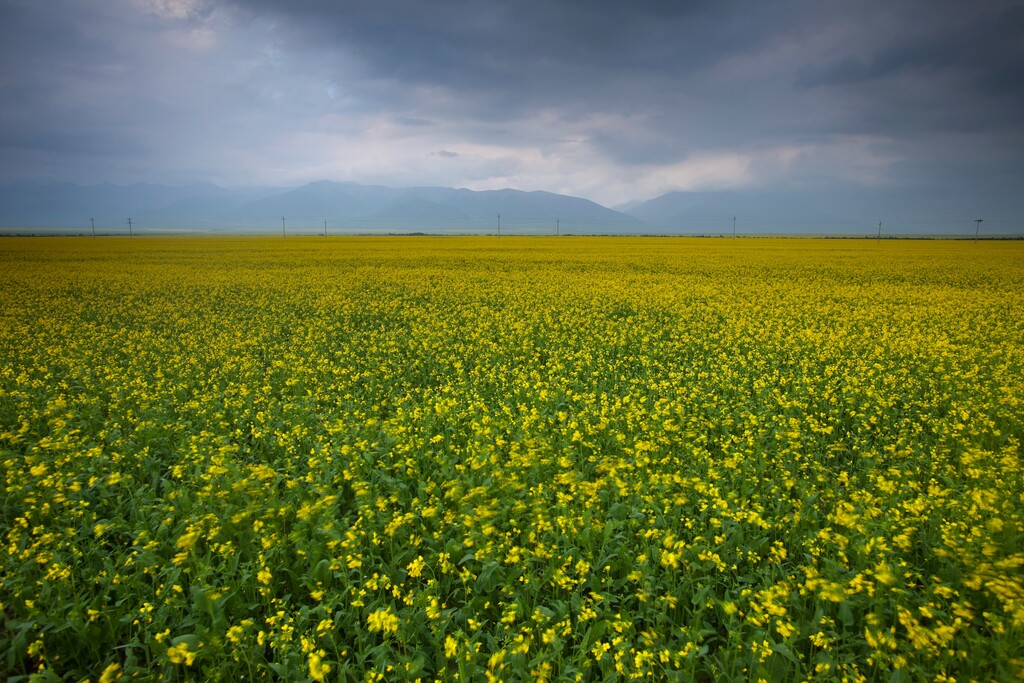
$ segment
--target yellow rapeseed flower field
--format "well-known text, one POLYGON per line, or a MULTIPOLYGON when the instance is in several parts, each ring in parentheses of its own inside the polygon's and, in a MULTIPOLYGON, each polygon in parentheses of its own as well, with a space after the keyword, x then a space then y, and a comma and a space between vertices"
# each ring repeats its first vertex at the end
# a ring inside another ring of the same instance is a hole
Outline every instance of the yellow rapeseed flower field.
POLYGON ((389 237, 385 238, 5 239, 0 244, 0 534, 0 671, 16 680, 462 680, 985 681, 1024 677, 1024 243, 775 239, 389 237))

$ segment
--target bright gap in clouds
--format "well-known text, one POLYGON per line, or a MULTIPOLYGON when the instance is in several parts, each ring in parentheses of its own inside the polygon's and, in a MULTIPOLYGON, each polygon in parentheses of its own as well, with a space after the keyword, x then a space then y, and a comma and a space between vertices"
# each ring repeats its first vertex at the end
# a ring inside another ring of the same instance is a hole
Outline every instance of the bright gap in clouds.
POLYGON ((293 185, 324 179, 393 185, 438 185, 485 189, 508 187, 575 194, 609 205, 677 190, 757 189, 797 187, 934 188, 934 192, 1024 185, 1024 163, 1021 159, 1024 61, 1013 26, 1024 20, 1020 3, 996 1, 969 7, 953 2, 931 3, 925 16, 912 0, 839 5, 793 0, 768 5, 727 3, 634 6, 598 1, 586 3, 477 0, 440 3, 250 0, 56 0, 45 7, 25 1, 8 3, 0 27, 0 53, 7 68, 0 86, 6 105, 0 113, 1 181, 36 180, 182 183, 209 180, 225 185, 293 185))

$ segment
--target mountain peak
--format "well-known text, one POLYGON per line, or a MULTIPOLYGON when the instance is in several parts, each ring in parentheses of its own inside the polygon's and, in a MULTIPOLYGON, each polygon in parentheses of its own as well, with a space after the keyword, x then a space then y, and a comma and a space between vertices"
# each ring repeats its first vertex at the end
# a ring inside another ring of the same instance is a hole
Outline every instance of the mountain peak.
POLYGON ((119 231, 126 215, 131 215, 139 230, 219 230, 255 232, 279 230, 282 216, 286 219, 290 231, 320 233, 326 220, 334 232, 495 232, 498 214, 502 215, 502 233, 534 234, 552 232, 557 219, 564 232, 628 232, 644 228, 639 220, 584 199, 542 191, 527 192, 508 188, 486 191, 437 187, 411 187, 399 188, 322 180, 291 188, 251 188, 229 189, 206 183, 175 187, 144 183, 122 186, 107 184, 90 186, 53 184, 31 188, 0 188, 0 225, 15 227, 44 226, 75 231, 95 217, 98 229, 102 224, 119 231))

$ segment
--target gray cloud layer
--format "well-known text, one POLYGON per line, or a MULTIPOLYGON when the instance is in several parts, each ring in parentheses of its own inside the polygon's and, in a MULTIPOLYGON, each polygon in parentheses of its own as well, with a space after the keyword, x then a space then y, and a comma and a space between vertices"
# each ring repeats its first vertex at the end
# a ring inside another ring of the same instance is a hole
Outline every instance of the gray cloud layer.
POLYGON ((297 183, 324 178, 396 184, 460 185, 480 189, 509 186, 580 194, 609 204, 675 189, 860 185, 957 188, 968 196, 974 186, 1016 192, 1023 179, 1024 3, 998 0, 983 3, 902 1, 660 2, 441 0, 330 1, 326 0, 54 0, 48 3, 5 0, 0 7, 0 91, 6 104, 0 111, 0 183, 21 179, 133 182, 297 183))

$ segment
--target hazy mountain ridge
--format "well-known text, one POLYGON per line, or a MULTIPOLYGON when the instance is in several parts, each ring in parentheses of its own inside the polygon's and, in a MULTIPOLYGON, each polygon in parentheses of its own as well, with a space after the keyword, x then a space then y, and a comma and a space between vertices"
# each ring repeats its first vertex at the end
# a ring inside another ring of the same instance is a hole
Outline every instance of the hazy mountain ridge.
MULTIPOLYGON (((542 191, 528 192, 510 189, 481 191, 429 186, 400 188, 320 181, 293 188, 253 187, 230 189, 207 183, 178 186, 143 184, 128 185, 20 184, 0 187, 0 226, 88 231, 94 218, 99 232, 122 232, 129 216, 139 231, 277 232, 283 219, 292 233, 321 233, 325 226, 332 232, 408 232, 491 233, 497 230, 499 213, 503 233, 549 234, 559 227, 564 234, 731 234, 734 216, 737 234, 825 234, 872 235, 881 221, 883 234, 971 234, 975 229, 974 215, 963 214, 963 196, 937 202, 929 191, 852 188, 827 192, 814 189, 672 192, 644 201, 632 201, 612 209, 586 199, 542 191)), ((1024 222, 1012 218, 1023 214, 1017 205, 989 205, 982 196, 974 204, 1002 211, 1003 216, 991 215, 981 229, 989 234, 1022 234, 1024 222)))
POLYGON ((196 229, 254 231, 279 229, 282 218, 297 231, 322 230, 325 219, 329 229, 349 231, 496 231, 500 214, 504 231, 539 232, 556 230, 556 220, 562 228, 590 232, 643 231, 641 220, 580 198, 550 193, 513 190, 476 191, 441 187, 388 188, 383 186, 321 181, 294 188, 254 188, 228 189, 207 183, 177 187, 139 184, 130 186, 53 184, 32 186, 23 185, 0 188, 0 226, 89 226, 92 217, 100 227, 120 229, 130 215, 139 229, 196 229))
POLYGON ((994 197, 966 196, 953 190, 937 200, 933 191, 917 188, 849 188, 828 190, 809 188, 762 190, 730 190, 691 192, 670 192, 643 202, 634 202, 616 207, 644 221, 653 232, 730 234, 735 216, 737 233, 783 233, 867 235, 876 233, 881 221, 883 234, 967 234, 975 232, 975 218, 986 218, 981 230, 996 234, 1019 234, 1024 231, 1024 206, 999 201, 994 197), (973 213, 965 213, 963 206, 973 207, 973 213))

